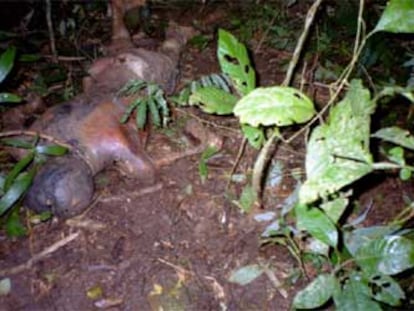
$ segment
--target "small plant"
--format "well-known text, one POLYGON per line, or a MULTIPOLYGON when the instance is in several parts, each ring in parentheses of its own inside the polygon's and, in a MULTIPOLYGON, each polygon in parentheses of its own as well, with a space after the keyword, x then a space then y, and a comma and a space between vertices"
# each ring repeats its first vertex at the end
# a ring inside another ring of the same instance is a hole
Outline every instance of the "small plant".
POLYGON ((150 115, 153 123, 156 127, 165 127, 169 120, 169 110, 163 90, 158 85, 139 80, 132 80, 125 85, 119 92, 119 95, 124 96, 132 96, 137 94, 144 89, 146 90, 146 96, 142 97, 141 96, 136 99, 129 105, 121 119, 121 123, 127 122, 128 120, 135 111, 137 129, 143 129, 147 123, 148 114, 150 115))

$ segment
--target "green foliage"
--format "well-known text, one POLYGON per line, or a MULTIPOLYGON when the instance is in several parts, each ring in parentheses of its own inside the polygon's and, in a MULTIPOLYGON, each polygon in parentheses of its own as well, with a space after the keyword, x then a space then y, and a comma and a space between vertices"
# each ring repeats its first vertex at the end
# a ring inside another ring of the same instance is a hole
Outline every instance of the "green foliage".
POLYGON ((379 21, 373 32, 384 31, 395 33, 412 33, 414 30, 414 2, 409 0, 394 0, 388 2, 382 15, 379 21))
MULTIPOLYGON (((302 266, 303 242, 306 241, 306 251, 322 257, 330 270, 321 274, 295 296, 292 307, 303 309, 316 309, 332 300, 337 310, 382 310, 382 305, 399 306, 405 298, 404 292, 394 277, 414 267, 414 230, 402 230, 403 218, 396 221, 399 225, 388 225, 380 227, 356 228, 357 220, 344 226, 344 219, 352 191, 342 192, 345 187, 350 187, 358 180, 376 170, 399 169, 402 180, 412 177, 414 167, 407 164, 405 150, 414 151, 414 136, 399 127, 388 127, 371 134, 371 118, 381 97, 400 94, 414 102, 412 90, 396 86, 386 87, 374 98, 360 80, 352 80, 344 97, 338 102, 332 100, 328 117, 311 131, 307 146, 306 161, 306 179, 297 191, 297 195, 290 199, 288 211, 294 210, 295 224, 290 226, 284 218, 275 220, 265 231, 266 240, 285 245, 302 266), (375 163, 370 144, 372 137, 394 145, 387 152, 388 161, 375 163)), ((309 121, 315 114, 313 103, 303 94, 296 89, 279 86, 255 89, 254 71, 250 64, 246 50, 240 42, 224 30, 220 30, 218 53, 221 69, 230 79, 240 98, 232 111, 240 120, 245 134, 254 130, 250 137, 260 141, 265 137, 257 134, 262 130, 257 126, 283 126, 309 121)), ((361 34, 350 65, 340 81, 344 85, 369 37, 380 31, 414 33, 414 23, 412 17, 414 10, 414 1, 392 0, 388 4, 376 27, 367 35, 361 34)), ((193 104, 208 106, 207 112, 214 113, 221 111, 230 112, 230 100, 221 108, 217 102, 220 95, 208 89, 197 94, 193 104)), ((229 280, 242 285, 252 282, 264 272, 262 265, 249 265, 233 271, 229 280)), ((255 199, 253 188, 247 185, 238 204, 246 211, 255 199)), ((412 206, 409 212, 412 218, 412 206)))
POLYGON ((46 160, 46 156, 61 156, 67 152, 67 148, 62 146, 54 145, 42 145, 38 144, 38 137, 31 142, 18 139, 3 138, 0 143, 7 146, 26 149, 27 153, 12 169, 5 177, 3 181, 0 185, 0 217, 5 219, 6 232, 11 236, 19 236, 27 234, 25 228, 20 221, 19 213, 20 201, 33 182, 34 177, 39 166, 46 160))
POLYGON ((331 109, 327 122, 316 127, 312 133, 308 143, 305 163, 307 179, 300 191, 300 202, 304 204, 313 202, 320 197, 324 197, 337 191, 349 184, 364 176, 373 170, 372 159, 369 148, 370 121, 370 115, 374 112, 375 104, 371 100, 368 90, 364 89, 360 81, 353 81, 349 90, 343 100, 331 109))
MULTIPOLYGON (((15 47, 9 47, 7 50, 0 55, 0 83, 2 83, 6 78, 9 73, 12 69, 14 62, 16 51, 15 47)), ((0 93, 0 104, 5 103, 17 103, 21 101, 21 98, 17 95, 9 93, 3 93, 0 93)))
POLYGON ((198 168, 199 168, 199 173, 201 180, 202 184, 204 184, 208 176, 208 169, 207 164, 208 160, 214 156, 216 153, 217 155, 218 150, 216 147, 212 146, 208 146, 204 151, 201 156, 198 168))
POLYGON ((234 114, 239 117, 241 123, 246 123, 254 127, 261 125, 268 126, 272 125, 281 126, 287 126, 296 123, 303 123, 309 120, 315 113, 312 101, 305 95, 296 89, 289 87, 284 87, 274 86, 276 87, 257 88, 239 101, 234 109, 234 114))
POLYGON ((246 95, 256 87, 256 82, 255 71, 252 66, 245 46, 241 43, 232 35, 228 32, 222 29, 219 29, 218 47, 217 54, 222 72, 231 78, 239 95, 246 95))
POLYGON ((18 139, 1 139, 0 144, 26 149, 27 151, 26 155, 15 165, 5 178, 1 191, 3 194, 0 199, 0 216, 4 216, 23 196, 30 186, 32 182, 38 167, 41 164, 45 161, 45 156, 61 156, 67 152, 67 148, 62 146, 54 145, 38 145, 38 139, 36 138, 33 142, 29 142, 18 139))
POLYGON ((205 87, 199 88, 194 92, 192 93, 189 99, 189 105, 196 105, 201 108, 204 112, 209 113, 214 113, 220 115, 227 115, 232 114, 235 105, 238 99, 234 95, 229 93, 222 89, 216 87, 209 86, 205 87))
POLYGON ((303 290, 296 295, 294 299, 293 304, 296 308, 303 309, 310 309, 317 308, 323 305, 332 297, 335 286, 335 279, 332 275, 328 274, 321 274, 316 278, 303 290))
POLYGON ((139 94, 142 90, 146 90, 146 96, 140 96, 131 103, 126 110, 120 121, 123 123, 127 122, 135 110, 136 120, 137 129, 143 129, 147 122, 148 115, 150 115, 152 119, 152 123, 157 127, 165 127, 169 120, 169 110, 163 90, 158 85, 139 80, 133 80, 129 82, 119 91, 119 95, 124 96, 133 96, 139 94))

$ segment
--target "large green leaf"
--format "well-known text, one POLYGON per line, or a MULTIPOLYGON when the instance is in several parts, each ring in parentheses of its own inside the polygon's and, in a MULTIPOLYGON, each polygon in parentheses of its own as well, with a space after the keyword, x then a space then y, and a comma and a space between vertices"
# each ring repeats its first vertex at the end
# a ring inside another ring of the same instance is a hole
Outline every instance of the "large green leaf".
POLYGON ((309 120, 315 114, 315 110, 312 101, 305 95, 296 89, 289 87, 283 87, 277 86, 275 87, 257 88, 241 99, 236 105, 234 109, 234 114, 239 117, 241 123, 246 123, 252 126, 264 125, 267 126, 273 125, 280 126, 287 126, 296 123, 303 123, 309 120))
POLYGON ((388 2, 386 7, 379 21, 374 30, 375 32, 380 31, 386 31, 396 33, 410 33, 414 32, 414 1, 410 0, 392 0, 388 2))
POLYGON ((330 299, 333 294, 334 285, 335 279, 331 274, 321 274, 314 280, 304 289, 297 293, 293 301, 293 307, 301 309, 314 309, 319 307, 323 305, 330 299))
POLYGON ((13 45, 12 47, 10 47, 4 52, 0 55, 0 83, 4 80, 7 75, 11 70, 13 66, 15 57, 16 49, 13 45))
POLYGON ((223 29, 219 29, 219 34, 217 55, 221 68, 222 72, 229 76, 233 82, 235 87, 240 95, 245 95, 254 89, 256 85, 255 72, 252 66, 245 46, 241 43, 231 34, 223 29))
MULTIPOLYGON (((352 273, 349 277, 345 282, 342 289, 337 289, 334 293, 334 300, 337 311, 380 311, 382 310, 379 304, 370 298, 371 292, 367 280, 363 279, 361 275, 357 273, 352 273)), ((340 287, 339 283, 336 287, 340 287)))
POLYGON ((370 115, 374 112, 375 104, 370 99, 369 91, 363 88, 360 80, 353 80, 344 99, 331 109, 327 122, 315 128, 312 133, 308 143, 305 163, 307 179, 301 189, 299 196, 300 202, 306 204, 333 193, 345 186, 364 176, 373 170, 372 159, 369 148, 370 128, 370 115))
POLYGON ((376 133, 372 134, 372 137, 380 138, 380 139, 399 145, 409 149, 414 150, 414 136, 412 136, 409 132, 398 127, 387 127, 389 128, 384 128, 377 131, 376 133))
POLYGON ((359 248, 356 254, 355 259, 361 268, 366 272, 370 274, 374 274, 378 271, 387 275, 393 275, 404 271, 410 268, 414 267, 414 241, 399 235, 390 235, 385 237, 372 241, 364 245, 364 247, 359 248))
POLYGON ((299 204, 295 207, 295 211, 297 220, 297 228, 300 230, 305 230, 309 232, 313 237, 332 247, 336 247, 338 242, 338 233, 337 229, 335 225, 325 213, 319 209, 315 207, 309 207, 303 204, 299 204))
POLYGON ((199 106, 204 112, 212 114, 225 115, 232 114, 235 105, 237 101, 237 97, 217 87, 210 86, 208 87, 197 88, 192 94, 189 99, 189 104, 199 106))

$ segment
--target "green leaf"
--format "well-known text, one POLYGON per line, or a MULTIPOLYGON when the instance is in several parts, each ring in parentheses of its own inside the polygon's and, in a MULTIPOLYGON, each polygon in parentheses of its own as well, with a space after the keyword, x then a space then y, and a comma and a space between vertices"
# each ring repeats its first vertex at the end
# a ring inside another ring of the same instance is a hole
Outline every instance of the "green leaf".
POLYGON ((256 149, 260 149, 263 144, 264 144, 265 140, 264 130, 261 128, 252 127, 252 126, 246 124, 242 124, 241 127, 242 131, 244 135, 247 139, 250 145, 256 149))
POLYGON ((405 165, 404 150, 403 148, 399 147, 396 147, 392 148, 387 151, 387 155, 389 160, 403 166, 405 165))
POLYGON ((340 197, 328 202, 324 202, 324 203, 320 205, 320 207, 331 220, 334 224, 338 223, 338 222, 340 218, 343 214, 349 202, 350 201, 346 198, 344 197, 340 197))
POLYGON ((25 156, 17 163, 15 164, 13 168, 9 173, 6 178, 4 186, 4 191, 7 192, 10 188, 10 187, 15 180, 18 175, 33 161, 35 154, 34 152, 30 152, 25 156))
POLYGON ((214 113, 220 115, 227 115, 233 113, 233 109, 237 101, 237 97, 219 88, 210 86, 196 89, 192 94, 189 99, 189 104, 199 106, 204 112, 212 114, 214 113))
POLYGON ((21 173, 15 180, 9 189, 0 200, 0 216, 2 215, 18 201, 22 196, 25 192, 30 186, 32 182, 34 176, 35 170, 32 170, 27 173, 21 173))
POLYGON ((149 109, 153 124, 157 127, 160 127, 161 125, 161 120, 158 108, 157 109, 156 103, 153 97, 149 97, 147 101, 149 109))
POLYGON ((293 307, 301 309, 314 309, 319 307, 323 305, 330 299, 333 294, 334 285, 335 279, 331 274, 321 274, 315 279, 304 289, 297 293, 293 301, 293 307))
POLYGON ((240 198, 239 203, 239 205, 243 212, 249 213, 257 199, 257 195, 255 191, 252 186, 249 184, 243 188, 240 198))
POLYGON ((10 93, 0 93, 0 103, 18 103, 22 101, 21 97, 17 95, 10 93))
POLYGON ((387 127, 389 128, 384 128, 371 135, 372 137, 379 138, 386 141, 402 146, 411 150, 414 150, 414 136, 412 136, 409 132, 398 127, 387 127))
POLYGON ((261 266, 256 264, 251 264, 253 265, 248 265, 238 269, 231 272, 229 279, 228 278, 229 282, 236 283, 240 285, 246 285, 248 284, 260 276, 264 271, 264 270, 261 266))
POLYGON ((371 299, 370 296, 371 295, 369 287, 366 280, 359 274, 354 272, 349 277, 345 282, 342 289, 337 289, 341 286, 337 283, 336 287, 337 288, 334 292, 334 300, 336 308, 336 311, 380 311, 382 310, 379 304, 371 299))
POLYGON ((307 151, 305 163, 307 179, 300 190, 299 198, 301 203, 310 203, 321 197, 324 198, 330 194, 334 193, 343 187, 350 184, 369 173, 373 170, 373 160, 369 149, 370 121, 370 115, 374 112, 375 104, 370 99, 369 91, 363 88, 360 80, 353 80, 347 93, 344 99, 331 109, 327 122, 316 127, 311 134, 307 147, 307 151))
POLYGON ((231 34, 223 29, 219 29, 218 50, 217 49, 218 59, 221 67, 221 71, 230 77, 233 82, 236 89, 241 95, 245 95, 254 89, 256 85, 255 72, 250 62, 246 47, 241 43, 231 34))
POLYGON ((414 266, 414 241, 398 235, 390 235, 367 243, 356 252, 355 260, 364 271, 369 274, 374 274, 378 271, 387 275, 393 275, 404 271, 414 266))
POLYGON ((63 146, 57 145, 37 145, 35 149, 37 153, 46 155, 55 156, 61 156, 67 153, 68 152, 68 148, 63 146))
POLYGON ((120 120, 120 123, 124 124, 125 123, 126 123, 135 109, 142 103, 142 99, 140 98, 139 98, 135 100, 125 109, 125 111, 120 120))
POLYGON ((399 285, 392 277, 385 275, 376 275, 370 278, 370 283, 372 290, 372 296, 375 300, 380 301, 392 306, 397 306, 401 305, 401 300, 405 299, 405 294, 399 285))
POLYGON ((14 209, 7 219, 6 224, 6 231, 8 236, 11 237, 19 237, 24 236, 27 234, 27 230, 20 220, 19 212, 19 209, 14 209))
POLYGON ((160 111, 162 122, 161 127, 166 127, 168 123, 169 119, 170 112, 167 101, 165 97, 164 91, 163 91, 160 87, 154 95, 154 100, 157 107, 158 111, 160 111))
POLYGON ((123 96, 128 96, 133 95, 137 93, 143 89, 143 88, 148 87, 148 86, 147 82, 142 80, 137 79, 135 80, 131 80, 124 85, 118 93, 118 95, 123 96))
POLYGON ((267 87, 257 88, 241 99, 234 108, 234 114, 239 117, 241 123, 246 123, 252 126, 256 127, 261 124, 267 126, 273 125, 280 126, 287 126, 296 123, 303 123, 309 120, 315 114, 315 110, 312 101, 305 95, 296 89, 289 87, 267 87))
POLYGON ((22 139, 10 138, 4 138, 0 140, 0 143, 7 146, 25 149, 31 149, 34 147, 33 143, 28 142, 22 139))
POLYGON ((374 32, 382 31, 386 31, 396 33, 410 33, 414 32, 414 1, 410 0, 392 0, 388 1, 387 5, 379 21, 374 30, 374 32))
POLYGON ((328 217, 324 212, 319 209, 315 207, 309 207, 302 204, 298 204, 295 208, 296 215, 297 219, 297 228, 300 230, 305 230, 309 232, 313 237, 332 247, 336 247, 338 243, 338 233, 337 229, 335 225, 328 217))
POLYGON ((136 110, 136 124, 138 129, 143 129, 145 126, 147 119, 147 113, 148 105, 147 101, 142 100, 136 110))
POLYGON ((39 54, 20 54, 19 58, 17 59, 21 62, 33 62, 38 61, 43 57, 39 54))
POLYGON ((16 48, 14 46, 10 47, 4 52, 0 55, 0 83, 3 81, 11 70, 13 66, 16 52, 16 48))
POLYGON ((400 171, 399 176, 401 180, 406 181, 410 179, 412 175, 412 170, 408 168, 402 168, 400 171))
POLYGON ((203 185, 206 180, 208 175, 208 171, 207 162, 210 158, 218 152, 218 149, 214 146, 208 146, 203 152, 200 159, 199 166, 199 173, 201 180, 201 182, 203 185))

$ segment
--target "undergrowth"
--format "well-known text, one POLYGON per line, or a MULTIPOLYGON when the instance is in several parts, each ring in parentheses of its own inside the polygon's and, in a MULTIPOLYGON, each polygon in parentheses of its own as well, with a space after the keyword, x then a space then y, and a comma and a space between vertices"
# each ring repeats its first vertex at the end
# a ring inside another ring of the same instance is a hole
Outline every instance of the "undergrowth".
MULTIPOLYGON (((288 86, 291 79, 288 74, 283 86, 257 87, 253 68, 244 45, 228 32, 219 29, 218 49, 217 53, 222 72, 232 83, 232 92, 218 85, 210 85, 193 88, 188 96, 188 104, 199 106, 204 112, 222 115, 233 114, 239 118, 243 133, 253 146, 262 148, 255 165, 252 186, 244 189, 251 197, 250 204, 260 202, 262 171, 268 156, 269 147, 275 141, 288 143, 308 129, 329 110, 328 116, 320 124, 313 128, 307 141, 305 165, 306 178, 295 192, 294 203, 280 215, 272 214, 273 222, 263 235, 264 241, 285 245, 297 260, 304 276, 304 254, 318 256, 325 264, 320 274, 295 296, 292 306, 298 309, 316 309, 332 301, 338 310, 382 310, 383 306, 399 306, 408 299, 398 282, 400 275, 414 266, 414 231, 404 227, 414 216, 414 203, 408 204, 402 213, 385 225, 360 228, 361 217, 353 221, 342 221, 352 199, 352 185, 361 178, 376 171, 398 171, 401 180, 411 179, 414 167, 407 162, 405 154, 414 151, 414 135, 394 125, 371 133, 371 119, 380 100, 387 97, 403 96, 414 104, 414 95, 411 87, 391 85, 379 87, 377 92, 373 94, 363 84, 361 80, 349 80, 356 67, 369 38, 378 33, 414 33, 412 18, 414 11, 414 3, 395 0, 389 2, 374 29, 367 34, 362 16, 364 7, 362 0, 358 11, 355 43, 350 62, 332 86, 332 96, 321 111, 316 113, 313 102, 299 90, 288 86), (376 161, 371 150, 373 140, 382 141, 392 145, 385 153, 386 160, 376 161), (307 123, 302 129, 289 138, 283 138, 279 128, 296 124, 307 123), (337 99, 345 92, 341 100, 337 99)), ((263 274, 269 275, 269 267, 261 263, 242 267, 231 274, 229 281, 245 285, 263 274)), ((295 66, 308 30, 318 5, 317 0, 308 12, 304 33, 300 39, 289 69, 295 66)), ((279 288, 281 295, 286 295, 283 289, 279 288)))

